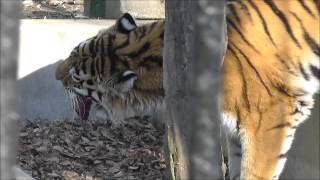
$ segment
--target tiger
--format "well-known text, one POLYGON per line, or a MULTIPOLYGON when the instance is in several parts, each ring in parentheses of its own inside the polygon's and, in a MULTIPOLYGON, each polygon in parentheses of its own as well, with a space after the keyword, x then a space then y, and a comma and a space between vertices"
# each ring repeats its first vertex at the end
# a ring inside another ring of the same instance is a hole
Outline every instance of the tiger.
POLYGON ((98 110, 104 110, 105 114, 101 116, 113 119, 123 119, 130 116, 143 115, 147 112, 153 113, 158 110, 162 103, 164 95, 164 91, 162 87, 162 51, 164 32, 164 21, 156 22, 138 27, 133 17, 126 12, 122 17, 118 19, 114 25, 106 29, 99 31, 97 35, 82 42, 73 49, 69 57, 59 64, 56 70, 56 79, 61 81, 67 92, 71 97, 72 103, 81 119, 87 119, 89 115, 88 111, 94 102, 99 113, 104 113, 98 110))
MULTIPOLYGON (((223 63, 223 109, 221 121, 229 130, 230 138, 230 153, 241 153, 239 173, 235 170, 230 172, 230 179, 278 179, 284 167, 297 127, 308 118, 314 103, 313 95, 318 92, 320 75, 320 31, 319 18, 320 6, 318 0, 229 0, 227 5, 228 11, 226 17, 228 41, 223 63)), ((83 102, 75 108, 82 118, 87 118, 88 109, 93 101, 111 117, 118 117, 114 114, 126 114, 126 116, 156 111, 163 108, 165 92, 163 85, 163 55, 165 20, 161 20, 137 26, 133 17, 125 12, 112 27, 101 30, 97 35, 82 42, 73 49, 69 57, 59 64, 56 70, 56 79, 61 81, 66 91, 73 95, 76 102, 83 102)), ((231 156, 229 167, 236 166, 238 160, 231 156)))

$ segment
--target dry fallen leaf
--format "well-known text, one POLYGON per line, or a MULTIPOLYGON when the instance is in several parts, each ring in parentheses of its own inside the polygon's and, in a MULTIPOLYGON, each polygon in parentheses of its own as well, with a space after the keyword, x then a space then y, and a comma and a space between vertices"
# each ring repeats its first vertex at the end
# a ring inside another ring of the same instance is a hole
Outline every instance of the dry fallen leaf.
POLYGON ((150 126, 150 122, 144 120, 139 118, 132 118, 119 125, 113 125, 109 122, 91 121, 84 122, 70 121, 54 121, 38 120, 22 123, 18 149, 17 162, 25 172, 29 172, 32 177, 38 180, 43 179, 50 179, 85 180, 90 179, 95 180, 108 178, 137 180, 144 179, 160 179, 163 177, 165 166, 162 147, 162 137, 164 133, 156 130, 150 126))

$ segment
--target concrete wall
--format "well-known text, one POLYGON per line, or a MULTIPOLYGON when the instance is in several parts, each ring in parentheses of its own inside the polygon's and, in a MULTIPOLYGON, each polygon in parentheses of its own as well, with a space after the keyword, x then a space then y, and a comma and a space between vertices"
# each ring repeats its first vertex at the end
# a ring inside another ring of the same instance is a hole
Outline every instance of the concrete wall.
MULTIPOLYGON (((42 118, 51 120, 68 118, 72 118, 73 112, 70 107, 70 103, 67 100, 61 84, 55 80, 54 71, 59 60, 67 57, 71 51, 72 48, 85 39, 96 34, 101 29, 109 26, 115 21, 101 20, 22 20, 20 30, 20 45, 18 81, 18 107, 21 117, 31 120, 38 118, 42 118)), ((294 142, 292 150, 289 153, 289 157, 282 178, 289 179, 320 179, 319 174, 319 103, 319 96, 318 94, 316 106, 313 110, 313 114, 311 118, 298 128, 297 137, 294 142)))
POLYGON ((20 33, 19 65, 18 72, 18 107, 21 117, 32 120, 36 118, 42 118, 51 120, 65 118, 72 118, 73 112, 70 108, 70 104, 65 97, 63 88, 59 82, 55 80, 55 68, 58 61, 67 57, 73 48, 83 40, 96 34, 100 29, 105 28, 114 23, 114 21, 102 20, 45 20, 21 20, 20 33))

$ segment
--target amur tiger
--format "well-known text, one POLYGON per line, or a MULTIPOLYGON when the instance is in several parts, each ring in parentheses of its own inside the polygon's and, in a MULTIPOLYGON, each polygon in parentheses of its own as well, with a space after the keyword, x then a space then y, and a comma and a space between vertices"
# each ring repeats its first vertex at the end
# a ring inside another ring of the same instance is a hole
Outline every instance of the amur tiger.
MULTIPOLYGON (((320 9, 319 0, 232 0, 228 5, 229 12, 227 16, 228 44, 223 66, 224 70, 224 109, 222 121, 240 140, 242 149, 241 174, 231 173, 231 179, 278 179, 286 162, 286 155, 292 143, 296 129, 309 115, 314 103, 313 96, 318 90, 320 74, 320 34, 319 15, 320 9)), ((162 83, 162 53, 164 34, 164 21, 159 21, 138 26, 130 14, 123 14, 112 27, 102 30, 95 36, 86 40, 73 49, 69 57, 59 64, 56 70, 56 79, 61 81, 65 89, 75 96, 76 110, 82 118, 87 118, 88 111, 93 101, 105 110, 110 116, 115 117, 119 114, 137 114, 156 109, 162 106, 164 91, 162 83)))

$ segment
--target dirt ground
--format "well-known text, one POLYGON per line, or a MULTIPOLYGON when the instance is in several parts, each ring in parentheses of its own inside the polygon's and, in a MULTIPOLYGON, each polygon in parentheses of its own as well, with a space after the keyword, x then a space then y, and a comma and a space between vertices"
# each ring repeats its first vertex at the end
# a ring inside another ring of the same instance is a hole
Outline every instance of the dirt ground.
MULTIPOLYGON (((163 179, 164 175, 165 165, 163 154, 163 131, 158 130, 153 127, 148 118, 135 117, 127 120, 122 124, 113 125, 113 123, 109 121, 100 122, 96 121, 64 120, 50 121, 42 119, 34 120, 30 121, 24 120, 20 122, 20 134, 18 142, 18 155, 16 159, 18 164, 22 170, 36 179, 42 179, 91 180, 95 179, 158 180, 163 179)), ((22 6, 22 19, 65 19, 86 18, 83 14, 83 0, 21 0, 22 6)))
POLYGON ((163 152, 163 144, 162 140, 164 132, 155 129, 148 118, 130 118, 120 125, 114 125, 109 121, 100 122, 98 121, 70 121, 66 120, 52 121, 43 120, 27 121, 21 121, 20 126, 20 134, 19 138, 17 162, 24 171, 36 179, 55 179, 78 180, 110 179, 143 180, 160 180, 164 178, 165 162, 163 152))
POLYGON ((25 19, 84 19, 88 18, 83 15, 84 11, 83 0, 21 0, 22 4, 22 18, 25 19))

